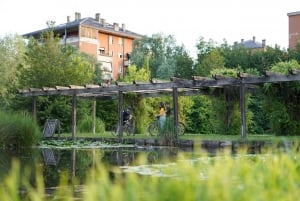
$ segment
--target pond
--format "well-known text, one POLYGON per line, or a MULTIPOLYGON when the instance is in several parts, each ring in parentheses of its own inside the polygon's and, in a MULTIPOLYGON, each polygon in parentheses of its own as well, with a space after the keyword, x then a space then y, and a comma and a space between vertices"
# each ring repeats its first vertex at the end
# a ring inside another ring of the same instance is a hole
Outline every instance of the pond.
MULTIPOLYGON (((129 145, 124 146, 120 145, 92 145, 80 147, 61 147, 41 146, 28 149, 14 150, 9 149, 1 151, 0 156, 0 179, 2 180, 7 175, 11 168, 11 164, 13 159, 17 158, 20 162, 22 170, 20 170, 25 172, 25 168, 29 168, 34 172, 36 167, 43 167, 42 172, 46 190, 49 192, 59 186, 60 176, 65 171, 72 180, 76 180, 80 185, 85 183, 88 171, 89 172, 98 162, 108 167, 109 173, 113 177, 115 173, 113 170, 117 167, 124 173, 129 172, 134 172, 141 175, 167 176, 161 171, 164 166, 176 165, 180 155, 184 155, 187 163, 198 161, 222 155, 225 151, 230 153, 233 157, 237 157, 237 148, 245 148, 244 156, 251 157, 254 155, 262 155, 274 149, 285 149, 293 145, 293 143, 280 143, 275 145, 270 143, 259 143, 255 142, 243 144, 225 143, 220 146, 220 143, 212 142, 203 144, 199 147, 188 147, 184 148, 174 147, 143 146, 129 145), (142 156, 145 159, 143 165, 139 160, 142 156), (219 146, 215 146, 217 143, 219 146)), ((204 179, 206 174, 202 174, 204 179)))

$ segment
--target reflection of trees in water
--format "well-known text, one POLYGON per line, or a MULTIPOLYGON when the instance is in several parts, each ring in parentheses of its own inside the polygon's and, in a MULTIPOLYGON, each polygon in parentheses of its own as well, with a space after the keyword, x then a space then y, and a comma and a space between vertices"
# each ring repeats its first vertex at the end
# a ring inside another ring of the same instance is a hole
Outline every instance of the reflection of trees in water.
POLYGON ((8 175, 9 171, 11 171, 12 160, 17 158, 20 162, 21 166, 21 176, 24 172, 25 167, 30 167, 31 171, 35 172, 35 164, 38 163, 40 155, 40 150, 32 149, 16 149, 18 150, 12 149, 2 149, 0 152, 0 180, 1 180, 8 175))
POLYGON ((104 154, 101 161, 104 163, 111 165, 124 166, 133 165, 137 162, 136 160, 140 157, 144 156, 148 159, 148 163, 157 163, 165 161, 175 160, 177 156, 179 149, 175 148, 153 148, 143 149, 131 148, 119 147, 114 149, 104 150, 103 154, 104 154))
POLYGON ((176 160, 176 159, 178 155, 179 150, 175 148, 171 148, 167 149, 165 148, 163 149, 155 149, 151 151, 147 154, 148 163, 157 163, 167 161, 172 161, 176 160))
POLYGON ((94 154, 91 150, 69 149, 65 150, 59 149, 52 149, 57 160, 57 164, 55 165, 45 165, 43 173, 45 184, 47 187, 52 186, 57 186, 59 183, 59 178, 61 173, 65 172, 69 174, 69 178, 71 179, 76 176, 77 181, 81 184, 85 182, 86 174, 93 164, 93 160, 94 154))

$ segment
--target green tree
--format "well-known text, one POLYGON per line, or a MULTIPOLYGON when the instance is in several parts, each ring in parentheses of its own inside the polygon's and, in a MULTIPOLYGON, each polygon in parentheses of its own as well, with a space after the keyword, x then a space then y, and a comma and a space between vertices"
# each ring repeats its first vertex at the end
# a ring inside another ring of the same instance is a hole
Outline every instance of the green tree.
POLYGON ((177 46, 175 49, 175 70, 174 75, 177 77, 188 79, 192 79, 190 78, 195 74, 194 71, 194 63, 193 59, 189 56, 187 51, 184 46, 177 46))
POLYGON ((67 45, 60 45, 60 39, 57 35, 55 38, 53 31, 48 32, 44 32, 39 40, 32 38, 29 39, 25 58, 28 66, 23 66, 21 73, 20 80, 24 87, 35 87, 39 88, 47 86, 52 87, 59 85, 63 86, 74 85, 82 85, 87 83, 91 83, 94 77, 95 67, 94 63, 89 62, 86 58, 86 56, 71 46, 67 45))
MULTIPOLYGON (((93 83, 97 78, 95 73, 96 69, 96 59, 80 52, 76 49, 68 45, 61 45, 59 36, 54 36, 53 31, 48 31, 43 33, 39 39, 29 38, 26 50, 25 59, 26 63, 20 67, 20 74, 19 78, 22 88, 27 88, 31 87, 36 88, 61 86, 78 85, 83 85, 89 83, 93 83)), ((60 119, 62 131, 70 131, 71 127, 71 112, 72 100, 70 97, 60 96, 52 96, 50 97, 39 97, 37 104, 37 111, 39 125, 43 125, 47 118, 51 118, 60 119)), ((77 100, 77 113, 78 121, 85 114, 91 111, 91 103, 85 100, 77 100)), ((21 108, 32 109, 29 100, 27 105, 21 102, 17 107, 21 108)))
POLYGON ((151 78, 168 79, 173 76, 180 75, 190 75, 193 67, 193 63, 187 52, 183 46, 177 46, 176 41, 174 37, 170 35, 165 35, 160 33, 158 34, 154 34, 150 37, 145 36, 141 39, 134 41, 133 50, 131 56, 131 60, 132 64, 136 65, 138 69, 142 68, 147 60, 149 60, 149 67, 151 74, 151 78), (183 73, 185 69, 187 72, 183 73))
POLYGON ((0 107, 7 109, 9 109, 11 105, 16 94, 16 90, 18 89, 18 76, 19 72, 17 67, 24 64, 24 60, 23 58, 25 50, 25 43, 22 37, 15 35, 7 35, 0 39, 0 87, 1 85, 0 92, 0 107))
POLYGON ((192 103, 192 107, 187 112, 186 128, 188 133, 193 133, 200 134, 198 133, 204 134, 215 133, 215 131, 213 123, 213 118, 214 116, 212 112, 213 112, 212 98, 210 96, 206 95, 199 95, 191 97, 192 103))
POLYGON ((196 71, 197 75, 204 76, 209 76, 211 71, 215 70, 213 69, 218 69, 223 68, 225 64, 224 59, 216 48, 207 53, 206 54, 203 58, 201 62, 196 65, 196 71))
MULTIPOLYGON (((269 120, 269 125, 271 132, 277 135, 299 135, 300 125, 300 121, 298 113, 300 109, 299 99, 300 97, 300 86, 298 82, 287 82, 285 83, 265 83, 263 86, 264 99, 265 101, 263 107, 269 120)), ((293 60, 288 62, 280 62, 272 66, 270 70, 278 73, 289 74, 288 69, 296 69, 300 70, 300 66, 296 60, 293 60)))

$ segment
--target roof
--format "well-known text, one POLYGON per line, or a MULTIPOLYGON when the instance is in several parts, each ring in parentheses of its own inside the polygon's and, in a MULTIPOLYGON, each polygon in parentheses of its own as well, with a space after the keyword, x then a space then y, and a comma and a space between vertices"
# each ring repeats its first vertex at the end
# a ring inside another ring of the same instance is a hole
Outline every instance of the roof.
POLYGON ((297 12, 293 12, 287 13, 287 16, 291 16, 300 15, 300 11, 295 11, 297 12))
POLYGON ((248 41, 244 41, 239 44, 243 45, 245 48, 252 49, 259 48, 263 48, 263 46, 264 48, 263 43, 252 40, 246 40, 248 41))
MULTIPOLYGON (((124 31, 122 27, 119 27, 119 31, 115 31, 114 26, 115 25, 111 24, 105 22, 105 26, 100 22, 93 18, 89 17, 85 18, 79 19, 76 20, 61 24, 54 27, 53 26, 54 32, 60 32, 64 33, 65 29, 76 29, 81 25, 82 25, 95 28, 99 30, 100 31, 118 35, 120 35, 135 38, 141 38, 143 35, 130 31, 125 29, 124 31)), ((48 28, 44 28, 46 29, 43 29, 28 33, 22 35, 23 37, 38 36, 43 32, 44 32, 50 29, 48 28)))

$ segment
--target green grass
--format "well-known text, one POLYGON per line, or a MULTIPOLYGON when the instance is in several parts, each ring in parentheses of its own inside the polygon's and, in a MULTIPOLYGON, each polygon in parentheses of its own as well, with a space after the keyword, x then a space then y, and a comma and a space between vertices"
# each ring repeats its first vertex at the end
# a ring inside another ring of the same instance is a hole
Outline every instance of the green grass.
MULTIPOLYGON (((241 136, 239 135, 232 135, 210 134, 186 134, 184 135, 179 137, 179 139, 188 140, 193 140, 197 141, 202 140, 211 140, 218 141, 222 140, 227 141, 225 140, 232 141, 237 141, 241 140, 241 136)), ((300 136, 279 136, 263 134, 257 135, 249 134, 246 139, 249 141, 280 141, 284 140, 291 141, 298 141, 300 140, 300 136)), ((108 132, 103 132, 105 133, 94 133, 96 134, 88 133, 78 133, 77 132, 76 137, 85 138, 117 138, 114 136, 110 134, 112 133, 108 132)), ((132 138, 147 139, 151 139, 156 137, 150 136, 147 134, 137 134, 133 136, 131 136, 123 135, 123 138, 132 138)), ((71 133, 63 133, 62 132, 61 137, 71 137, 71 133)))

